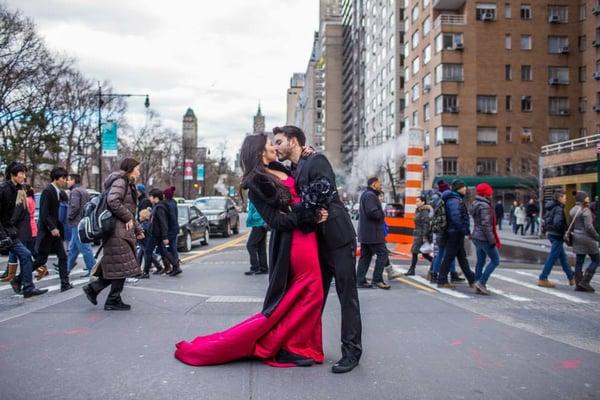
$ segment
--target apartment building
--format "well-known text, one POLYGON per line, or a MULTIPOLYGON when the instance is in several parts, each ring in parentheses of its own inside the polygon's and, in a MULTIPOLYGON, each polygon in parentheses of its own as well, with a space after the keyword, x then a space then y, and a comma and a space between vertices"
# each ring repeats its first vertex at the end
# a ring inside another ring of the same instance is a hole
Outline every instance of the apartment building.
POLYGON ((303 88, 304 87, 305 75, 304 73, 294 73, 290 79, 290 86, 287 91, 287 104, 286 125, 294 125, 296 121, 295 120, 296 109, 299 98, 303 88))

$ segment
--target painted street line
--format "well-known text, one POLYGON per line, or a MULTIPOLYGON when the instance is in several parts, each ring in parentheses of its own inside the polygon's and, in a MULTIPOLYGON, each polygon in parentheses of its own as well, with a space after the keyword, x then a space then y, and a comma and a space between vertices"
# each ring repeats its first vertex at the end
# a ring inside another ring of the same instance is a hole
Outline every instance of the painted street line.
MULTIPOLYGON (((56 273, 50 273, 50 274, 46 276, 41 280, 39 281, 34 278, 33 277, 33 282, 36 286, 36 287, 41 285, 42 283, 47 282, 53 280, 59 279, 59 275, 56 273)), ((11 289, 11 285, 7 282, 7 283, 0 286, 0 292, 9 289, 11 289)), ((75 277, 74 274, 80 274, 84 272, 81 270, 76 270, 71 272, 70 276, 71 278, 75 277)))
POLYGON ((581 299, 577 297, 560 292, 555 289, 551 289, 540 287, 536 285, 523 282, 519 281, 519 280, 504 276, 505 275, 494 274, 493 277, 504 281, 525 287, 553 296, 577 303, 584 304, 589 304, 590 302, 581 299))
POLYGON ((163 289, 152 288, 136 286, 126 286, 129 288, 146 291, 171 294, 188 296, 195 297, 209 298, 211 295, 202 294, 190 292, 179 291, 163 289))
POLYGON ((210 296, 205 302, 218 303, 261 303, 265 300, 263 298, 246 296, 210 296))
MULTIPOLYGON (((424 278, 418 275, 407 277, 407 278, 415 281, 429 288, 433 289, 438 292, 445 294, 449 296, 464 299, 468 299, 472 297, 451 289, 441 288, 437 288, 437 285, 432 284, 424 278)), ((394 269, 402 273, 407 272, 407 269, 394 266, 394 269)))
POLYGON ((520 302, 527 302, 532 301, 532 299, 515 295, 505 292, 504 291, 488 285, 487 288, 490 291, 494 294, 498 294, 499 295, 504 296, 512 300, 520 302))

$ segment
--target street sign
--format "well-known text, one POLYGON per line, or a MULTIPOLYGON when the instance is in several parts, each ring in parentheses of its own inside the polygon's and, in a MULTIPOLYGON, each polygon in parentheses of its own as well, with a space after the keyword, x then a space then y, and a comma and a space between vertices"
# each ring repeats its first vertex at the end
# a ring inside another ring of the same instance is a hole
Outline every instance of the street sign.
POLYGON ((116 122, 107 122, 102 125, 102 157, 114 157, 118 156, 118 147, 117 126, 116 122))
POLYGON ((196 180, 202 182, 204 181, 205 174, 204 165, 205 164, 198 164, 197 167, 197 176, 196 180))
POLYGON ((184 180, 193 180, 193 159, 185 159, 184 166, 184 180))

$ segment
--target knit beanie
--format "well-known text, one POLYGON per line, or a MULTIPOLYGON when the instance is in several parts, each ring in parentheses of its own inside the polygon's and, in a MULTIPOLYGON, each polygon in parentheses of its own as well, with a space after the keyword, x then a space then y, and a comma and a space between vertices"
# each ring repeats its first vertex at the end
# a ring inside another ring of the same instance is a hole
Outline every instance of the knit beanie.
POLYGON ((456 179, 452 181, 451 186, 452 184, 452 189, 453 191, 457 191, 461 189, 462 188, 467 186, 465 182, 459 179, 456 179))
POLYGON ((174 195, 176 188, 173 186, 171 186, 163 191, 164 194, 167 199, 171 199, 175 196, 174 195))
POLYGON ((442 180, 441 180, 437 182, 438 190, 443 193, 444 192, 448 190, 450 190, 450 186, 446 181, 442 180))
POLYGON ((493 194, 493 189, 489 184, 485 183, 481 183, 476 186, 476 191, 477 195, 485 197, 491 197, 493 194))

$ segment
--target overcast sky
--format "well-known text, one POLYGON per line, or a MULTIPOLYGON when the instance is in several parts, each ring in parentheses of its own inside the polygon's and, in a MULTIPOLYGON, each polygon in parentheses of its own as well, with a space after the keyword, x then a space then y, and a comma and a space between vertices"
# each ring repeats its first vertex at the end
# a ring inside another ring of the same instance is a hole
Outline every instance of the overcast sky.
MULTIPOLYGON (((312 45, 313 32, 318 29, 318 0, 225 0, 221 1, 145 0, 5 0, 10 7, 20 9, 35 22, 50 48, 76 58, 79 69, 91 78, 98 80, 110 79, 117 93, 150 93, 151 107, 158 111, 165 123, 181 132, 181 120, 188 107, 192 107, 199 120, 200 142, 211 147, 228 137, 230 155, 236 154, 245 133, 252 130, 252 118, 260 100, 267 128, 286 123, 286 92, 292 72, 305 72, 312 45)), ((130 99, 128 118, 133 125, 143 123, 143 99, 130 99)))

